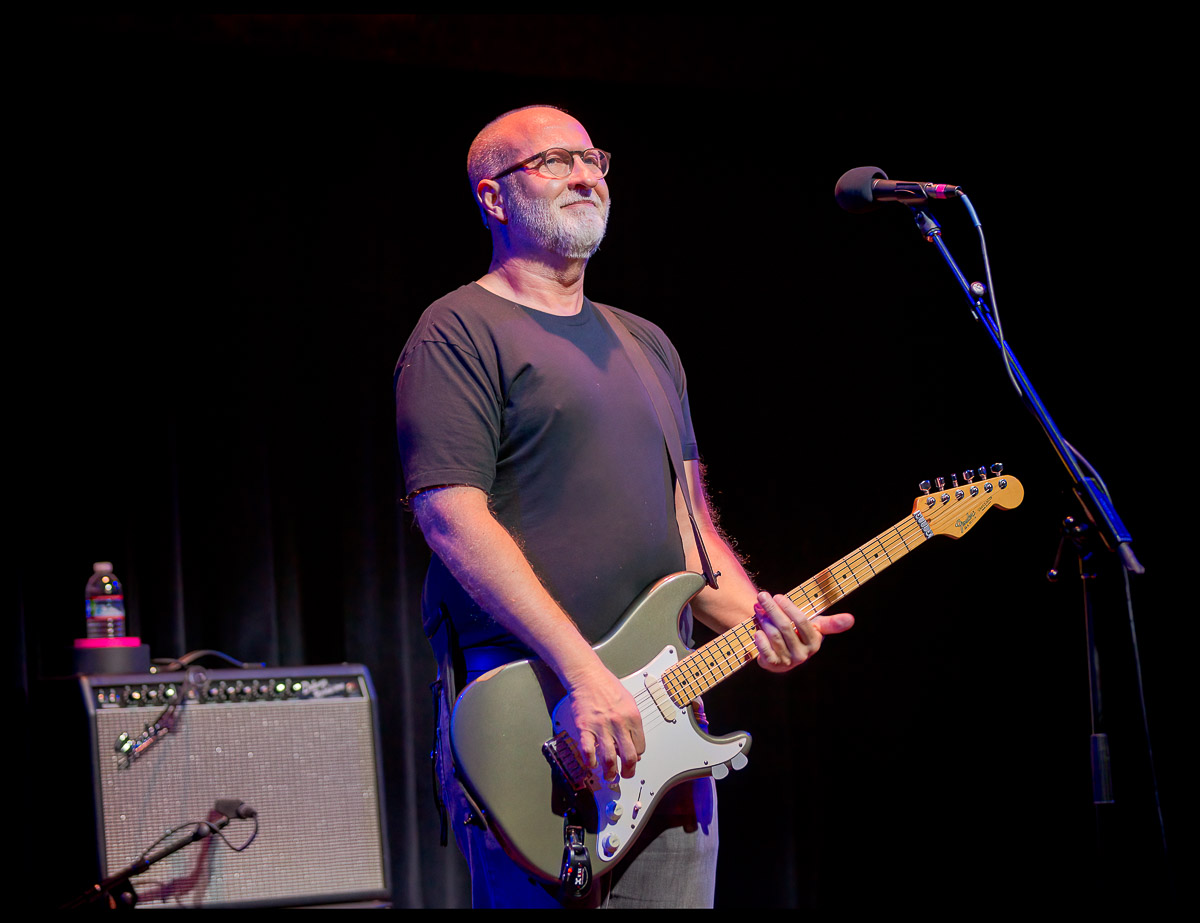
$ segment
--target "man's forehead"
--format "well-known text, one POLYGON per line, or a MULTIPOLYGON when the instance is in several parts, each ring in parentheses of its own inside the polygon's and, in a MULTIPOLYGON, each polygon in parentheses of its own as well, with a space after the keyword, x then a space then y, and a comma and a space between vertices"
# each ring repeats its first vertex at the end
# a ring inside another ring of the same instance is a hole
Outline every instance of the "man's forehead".
POLYGON ((518 152, 531 148, 530 153, 561 145, 591 147, 591 142, 584 127, 577 120, 563 112, 549 108, 533 108, 519 111, 511 114, 499 122, 496 127, 502 131, 505 138, 518 152))

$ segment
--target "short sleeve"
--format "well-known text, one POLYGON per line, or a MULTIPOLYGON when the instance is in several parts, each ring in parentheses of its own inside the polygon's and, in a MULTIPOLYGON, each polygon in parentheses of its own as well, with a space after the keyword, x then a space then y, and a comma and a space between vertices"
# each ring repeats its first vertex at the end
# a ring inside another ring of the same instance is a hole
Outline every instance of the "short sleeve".
POLYGON ((477 355, 462 346, 439 340, 423 340, 410 344, 398 364, 395 375, 396 419, 399 450, 407 495, 431 487, 449 484, 465 484, 489 492, 494 482, 501 427, 501 405, 497 387, 477 355))

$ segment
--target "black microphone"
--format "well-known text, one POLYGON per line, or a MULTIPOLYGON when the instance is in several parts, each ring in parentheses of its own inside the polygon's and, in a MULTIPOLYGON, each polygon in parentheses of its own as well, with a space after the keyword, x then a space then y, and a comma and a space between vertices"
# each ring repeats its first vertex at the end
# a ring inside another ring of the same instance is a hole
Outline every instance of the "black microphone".
POLYGON ((867 166, 852 169, 843 174, 835 186, 835 199, 842 208, 853 213, 862 213, 873 209, 886 202, 897 202, 910 205, 920 204, 930 199, 946 199, 963 195, 961 187, 934 183, 897 181, 888 179, 886 173, 878 167, 867 166))
POLYGON ((215 807, 217 812, 230 819, 246 819, 256 817, 257 812, 254 808, 244 803, 241 799, 233 798, 226 798, 217 800, 215 807))

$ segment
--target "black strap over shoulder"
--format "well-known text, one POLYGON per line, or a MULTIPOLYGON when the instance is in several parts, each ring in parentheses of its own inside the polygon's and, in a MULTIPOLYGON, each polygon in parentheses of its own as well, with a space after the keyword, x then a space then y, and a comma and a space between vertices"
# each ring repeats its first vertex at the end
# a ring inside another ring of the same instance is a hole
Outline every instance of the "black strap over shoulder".
POLYGON ((595 308, 607 322, 624 349, 650 398, 662 429, 669 456, 676 478, 679 483, 693 531, 705 578, 709 586, 716 589, 718 585, 693 512, 685 469, 683 465, 681 437, 672 404, 660 380, 654 372, 644 351, 625 325, 611 309, 604 305, 592 302, 595 308))

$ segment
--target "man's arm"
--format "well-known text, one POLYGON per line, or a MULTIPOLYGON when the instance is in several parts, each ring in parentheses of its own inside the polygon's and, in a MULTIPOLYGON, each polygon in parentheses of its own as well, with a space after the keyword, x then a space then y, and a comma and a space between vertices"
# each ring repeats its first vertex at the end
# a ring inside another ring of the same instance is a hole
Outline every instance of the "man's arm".
POLYGON ((606 778, 632 777, 637 759, 645 748, 640 713, 634 699, 605 666, 567 614, 547 592, 511 535, 491 514, 484 491, 468 486, 450 486, 422 492, 413 499, 413 509, 429 545, 479 606, 552 668, 570 696, 574 718, 581 733, 579 743, 591 768, 598 765, 606 778))
MULTIPOLYGON (((694 460, 684 462, 692 509, 714 571, 720 573, 718 590, 706 586, 692 601, 693 614, 712 630, 721 632, 740 624, 753 615, 759 624, 754 640, 759 651, 758 664, 769 671, 784 672, 800 665, 819 649, 823 636, 844 631, 853 626, 853 616, 848 613, 820 616, 810 621, 785 595, 772 595, 758 590, 733 551, 713 522, 699 462, 694 460)), ((688 569, 701 573, 702 566, 679 483, 676 487, 676 511, 688 569)))

